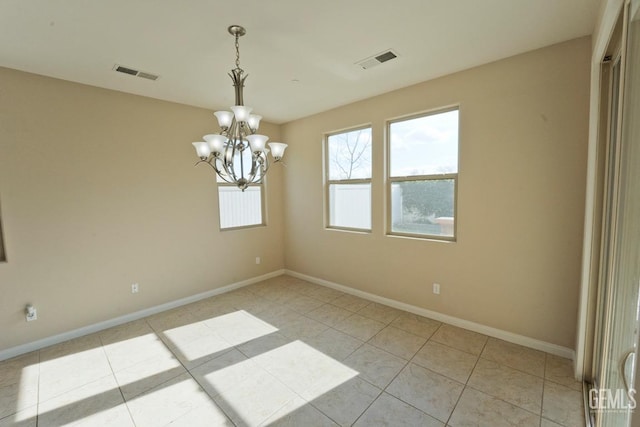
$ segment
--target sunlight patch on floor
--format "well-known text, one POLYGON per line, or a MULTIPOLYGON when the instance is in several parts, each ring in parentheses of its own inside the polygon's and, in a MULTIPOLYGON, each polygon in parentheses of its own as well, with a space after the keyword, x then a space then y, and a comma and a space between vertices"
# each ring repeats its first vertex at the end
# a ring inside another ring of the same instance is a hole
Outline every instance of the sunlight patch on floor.
MULTIPOLYGON (((242 309, 202 321, 174 327, 155 333, 146 333, 149 329, 139 324, 104 333, 102 348, 94 341, 73 343, 73 350, 61 347, 38 365, 25 367, 21 377, 19 408, 33 406, 37 401, 39 374, 41 391, 40 420, 43 426, 77 422, 120 422, 127 426, 129 420, 123 398, 127 400, 133 420, 151 423, 168 419, 176 420, 197 414, 224 422, 227 415, 235 422, 253 424, 260 423, 270 417, 283 417, 298 410, 312 400, 357 376, 358 372, 344 365, 301 341, 279 342, 270 339, 279 329, 242 309), (255 356, 249 357, 233 347, 249 343, 256 344, 255 356), (185 368, 192 370, 193 379, 185 368), (113 371, 115 378, 107 376, 113 371)), ((24 411, 24 417, 33 416, 29 411, 24 411)))
POLYGON ((243 310, 240 310, 235 312, 223 315, 204 321, 205 324, 233 346, 241 344, 278 331, 277 328, 243 310))
MULTIPOLYGON (((37 404, 38 398, 38 385, 39 365, 30 365, 22 368, 18 385, 17 395, 17 399, 15 403, 15 407, 16 411, 21 411, 37 404)), ((21 421, 27 418, 31 415, 27 410, 23 412, 17 412, 15 421, 21 421)), ((0 407, 0 414, 4 415, 2 410, 0 407)), ((0 396, 1 401, 2 396, 0 396)))
POLYGON ((215 400, 231 417, 235 421, 252 425, 263 421, 278 411, 281 418, 305 405, 306 401, 298 398, 301 396, 308 401, 316 398, 357 376, 358 372, 344 365, 301 341, 295 341, 248 359, 238 352, 220 357, 229 359, 225 363, 235 363, 225 367, 210 366, 209 371, 203 366, 202 378, 207 383, 202 385, 213 396, 215 400), (286 412, 281 411, 286 405, 286 412))
POLYGON ((187 372, 175 378, 162 384, 127 402, 133 419, 140 425, 166 425, 168 420, 180 425, 189 425, 184 417, 193 417, 197 415, 202 420, 207 420, 208 425, 216 425, 220 422, 224 422, 227 418, 210 398, 199 386, 187 372))

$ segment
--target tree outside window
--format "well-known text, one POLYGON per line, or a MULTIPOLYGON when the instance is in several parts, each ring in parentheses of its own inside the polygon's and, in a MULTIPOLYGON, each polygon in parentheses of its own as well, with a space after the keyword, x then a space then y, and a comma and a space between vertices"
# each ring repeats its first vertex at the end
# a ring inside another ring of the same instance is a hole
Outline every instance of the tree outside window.
POLYGON ((326 175, 328 179, 326 183, 327 195, 326 199, 328 227, 354 230, 367 231, 371 230, 371 128, 367 127, 328 135, 326 139, 326 175))

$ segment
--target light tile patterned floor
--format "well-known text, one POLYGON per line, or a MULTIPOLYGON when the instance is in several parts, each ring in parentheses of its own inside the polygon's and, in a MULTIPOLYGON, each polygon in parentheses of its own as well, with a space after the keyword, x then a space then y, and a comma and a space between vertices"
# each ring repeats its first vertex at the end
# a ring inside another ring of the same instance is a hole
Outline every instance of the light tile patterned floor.
POLYGON ((35 352, 0 363, 0 426, 58 426, 62 425, 113 426, 293 426, 533 426, 584 426, 581 385, 572 379, 571 361, 411 314, 287 276, 282 276, 251 286, 35 352))

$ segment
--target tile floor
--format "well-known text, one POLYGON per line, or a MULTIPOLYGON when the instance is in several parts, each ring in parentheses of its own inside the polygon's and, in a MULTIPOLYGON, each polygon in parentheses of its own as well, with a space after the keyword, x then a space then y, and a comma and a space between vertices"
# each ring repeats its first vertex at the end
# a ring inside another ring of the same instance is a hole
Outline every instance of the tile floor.
POLYGON ((529 426, 584 426, 581 385, 572 379, 571 361, 407 313, 285 275, 254 285, 6 361, 0 363, 0 426, 59 426, 63 425, 110 426, 267 426, 529 426))

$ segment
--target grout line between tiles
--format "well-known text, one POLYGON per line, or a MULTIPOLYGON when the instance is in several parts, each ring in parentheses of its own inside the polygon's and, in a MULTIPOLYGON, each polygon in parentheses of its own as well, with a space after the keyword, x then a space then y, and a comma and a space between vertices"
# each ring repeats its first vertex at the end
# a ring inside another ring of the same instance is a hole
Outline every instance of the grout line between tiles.
POLYGON ((487 339, 484 344, 480 352, 477 356, 476 361, 466 381, 463 386, 463 388, 455 404, 452 409, 450 414, 445 423, 448 425, 461 399, 464 392, 468 386, 468 383, 479 362, 480 357, 487 345, 489 339, 487 339))
POLYGON ((40 408, 40 393, 41 371, 41 352, 42 351, 38 350, 38 384, 37 391, 36 412, 36 427, 38 427, 39 422, 40 408))
MULTIPOLYGON (((417 407, 411 403, 404 400, 400 397, 386 391, 387 389, 410 363, 414 363, 409 360, 406 364, 390 382, 384 387, 383 392, 388 394, 394 398, 410 406, 436 420, 441 422, 441 420, 437 418, 432 414, 430 414, 421 409, 417 407)), ((452 381, 457 382, 463 386, 463 392, 464 390, 464 385, 455 380, 438 373, 430 369, 421 366, 416 364, 415 365, 432 373, 438 375, 442 376, 452 381)), ((447 425, 447 422, 443 422, 443 424, 447 425)), ((455 407, 454 407, 451 412, 452 414, 455 407)), ((451 413, 449 417, 450 419, 451 413)))
MULTIPOLYGON (((122 398, 128 414, 130 418, 133 425, 136 426, 136 423, 134 419, 123 392, 115 374, 115 371, 111 363, 111 361, 106 352, 103 340, 100 334, 98 332, 97 336, 100 341, 101 347, 113 376, 114 380, 122 398)), ((145 319, 145 324, 148 324, 145 319)))
POLYGON ((371 402, 360 414, 351 424, 352 426, 356 424, 357 422, 368 410, 380 397, 384 392, 385 394, 384 390, 381 389, 380 391, 377 395, 371 402))
POLYGON ((544 396, 546 385, 547 379, 546 381, 547 373, 548 355, 549 354, 545 353, 545 362, 543 372, 543 383, 541 397, 540 413, 541 421, 541 425, 542 423, 542 418, 544 410, 544 396))
POLYGON ((468 388, 475 391, 485 394, 493 398, 505 403, 534 415, 541 417, 539 414, 528 409, 518 405, 512 402, 507 401, 501 398, 487 392, 488 391, 481 390, 471 385, 466 385, 464 389, 468 388))

